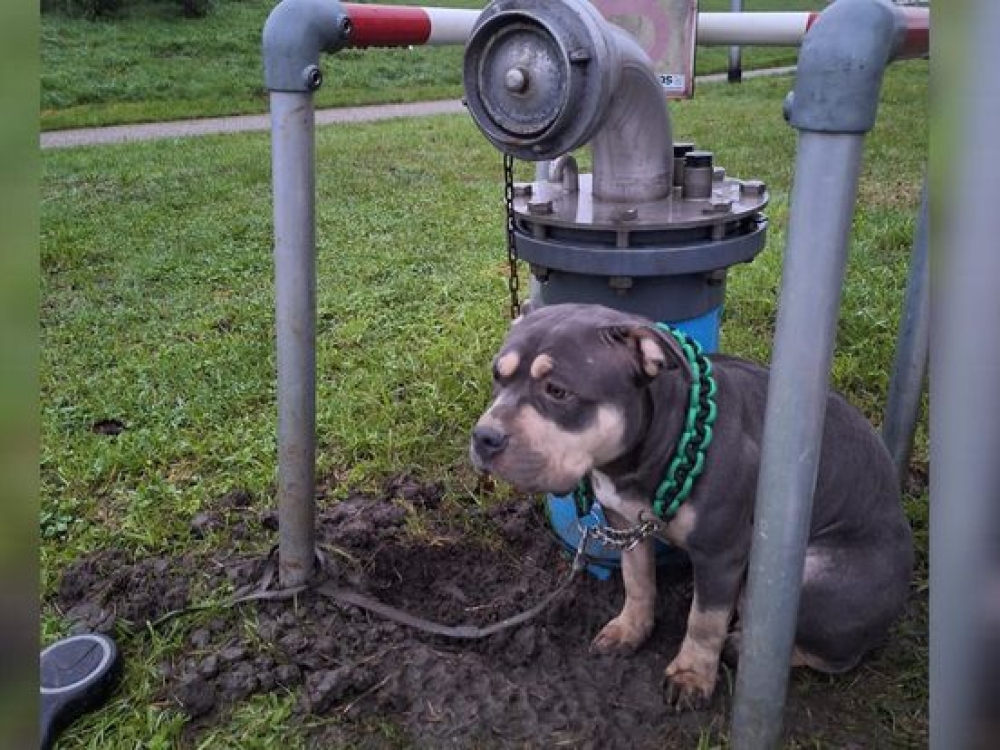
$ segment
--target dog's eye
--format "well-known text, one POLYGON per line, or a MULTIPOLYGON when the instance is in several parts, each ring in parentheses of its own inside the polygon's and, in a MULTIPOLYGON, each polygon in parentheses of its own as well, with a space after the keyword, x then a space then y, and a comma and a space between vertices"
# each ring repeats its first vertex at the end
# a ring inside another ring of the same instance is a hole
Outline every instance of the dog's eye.
POLYGON ((551 382, 547 382, 545 391, 548 396, 553 399, 559 401, 564 400, 568 395, 567 390, 551 382))

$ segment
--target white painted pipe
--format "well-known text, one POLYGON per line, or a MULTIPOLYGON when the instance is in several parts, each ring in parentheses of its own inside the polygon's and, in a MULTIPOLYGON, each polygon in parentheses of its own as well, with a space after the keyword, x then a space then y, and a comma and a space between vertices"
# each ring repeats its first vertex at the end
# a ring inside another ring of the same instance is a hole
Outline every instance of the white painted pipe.
POLYGON ((704 12, 698 14, 697 35, 697 44, 704 46, 799 46, 807 30, 817 14, 806 12, 768 12, 752 13, 704 12))

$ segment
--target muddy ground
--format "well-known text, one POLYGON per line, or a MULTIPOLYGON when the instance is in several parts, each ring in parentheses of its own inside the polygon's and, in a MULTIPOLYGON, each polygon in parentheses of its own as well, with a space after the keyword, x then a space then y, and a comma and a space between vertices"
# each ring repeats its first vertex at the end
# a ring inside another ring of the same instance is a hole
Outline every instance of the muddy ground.
MULTIPOLYGON (((298 696, 296 718, 311 746, 466 748, 694 748, 706 733, 716 744, 725 738, 734 673, 724 669, 713 708, 676 716, 661 701, 661 676, 682 638, 691 591, 689 569, 679 562, 660 570, 657 627, 650 641, 634 657, 598 657, 587 652, 590 639, 617 611, 624 597, 619 575, 605 581, 582 575, 567 593, 533 622, 480 641, 451 641, 402 626, 310 592, 295 601, 259 601, 201 616, 180 615, 187 643, 161 668, 163 700, 174 701, 189 717, 187 732, 193 746, 205 728, 224 720, 233 706, 254 693, 289 689, 298 696)), ((568 553, 553 539, 540 509, 524 501, 488 509, 442 507, 439 489, 398 479, 377 496, 355 495, 322 508, 317 529, 332 580, 427 618, 451 624, 486 625, 526 609, 558 585, 569 565, 568 553)), ((223 529, 258 553, 133 559, 113 548, 82 559, 65 571, 54 601, 78 629, 111 632, 126 626, 131 634, 170 611, 195 604, 190 582, 203 581, 207 591, 224 591, 257 581, 266 563, 267 539, 274 539, 275 517, 246 493, 233 492, 191 520, 195 538, 223 529)), ((927 746, 921 655, 926 644, 920 615, 910 615, 882 651, 853 673, 835 679, 804 672, 792 676, 785 726, 789 745, 870 748, 927 746)))

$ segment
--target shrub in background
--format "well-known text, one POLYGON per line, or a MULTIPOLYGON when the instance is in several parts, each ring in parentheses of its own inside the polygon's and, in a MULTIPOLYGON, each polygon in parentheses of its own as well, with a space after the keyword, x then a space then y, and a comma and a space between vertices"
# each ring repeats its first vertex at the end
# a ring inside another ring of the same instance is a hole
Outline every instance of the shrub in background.
POLYGON ((182 13, 187 17, 198 18, 207 16, 211 9, 213 0, 173 0, 181 5, 182 13))
MULTIPOLYGON (((141 14, 141 9, 137 9, 135 0, 41 0, 40 8, 43 13, 55 12, 73 16, 80 16, 93 20, 100 18, 107 18, 117 16, 126 6, 138 11, 136 15, 141 14)), ((212 7, 214 0, 152 0, 158 4, 169 3, 175 5, 185 17, 194 18, 199 18, 207 16, 212 7)))
POLYGON ((118 13, 124 5, 127 0, 41 0, 41 13, 55 12, 73 16, 81 16, 91 19, 112 16, 118 13))

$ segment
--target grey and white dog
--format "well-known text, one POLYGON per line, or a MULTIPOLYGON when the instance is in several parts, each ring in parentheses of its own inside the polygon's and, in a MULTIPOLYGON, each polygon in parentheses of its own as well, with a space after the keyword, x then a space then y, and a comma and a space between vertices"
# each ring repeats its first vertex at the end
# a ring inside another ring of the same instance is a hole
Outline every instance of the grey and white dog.
MULTIPOLYGON (((642 318, 598 306, 573 304, 543 307, 521 316, 513 325, 493 364, 493 400, 473 429, 470 453, 473 464, 526 492, 570 493, 586 475, 612 526, 626 528, 651 517, 651 502, 682 431, 693 373, 675 338, 642 318)), ((833 392, 828 400, 792 663, 834 674, 848 670, 883 640, 907 601, 912 562, 911 532, 903 512, 895 469, 880 438, 862 414, 833 392)), ((738 644, 737 614, 743 594, 751 537, 768 375, 766 368, 732 356, 712 355, 711 360, 717 386, 714 437, 691 495, 669 521, 658 523, 657 535, 688 552, 693 569, 694 593, 683 643, 665 673, 666 700, 678 709, 705 707, 713 695, 723 646, 738 644)), ((656 589, 653 539, 647 539, 621 557, 626 596, 622 611, 595 636, 590 648, 597 653, 632 653, 652 632, 656 589)))

